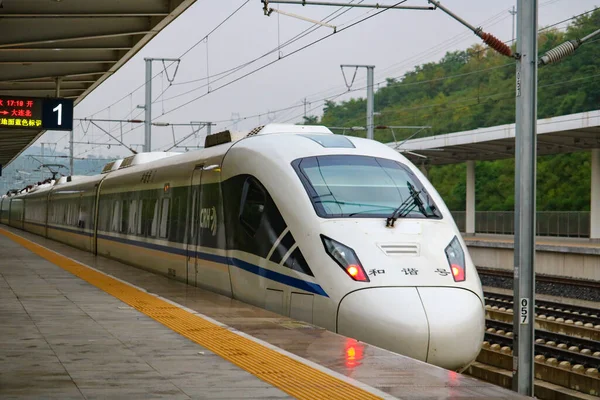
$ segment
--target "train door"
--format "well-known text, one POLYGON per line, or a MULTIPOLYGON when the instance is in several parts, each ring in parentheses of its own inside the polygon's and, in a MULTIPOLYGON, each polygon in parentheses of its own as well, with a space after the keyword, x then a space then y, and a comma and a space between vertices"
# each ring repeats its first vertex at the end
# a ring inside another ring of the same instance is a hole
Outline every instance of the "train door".
POLYGON ((192 175, 189 196, 189 216, 188 220, 189 226, 187 238, 187 284, 197 286, 198 268, 197 256, 196 256, 200 233, 198 227, 199 215, 201 208, 201 180, 203 168, 203 164, 195 168, 192 175))

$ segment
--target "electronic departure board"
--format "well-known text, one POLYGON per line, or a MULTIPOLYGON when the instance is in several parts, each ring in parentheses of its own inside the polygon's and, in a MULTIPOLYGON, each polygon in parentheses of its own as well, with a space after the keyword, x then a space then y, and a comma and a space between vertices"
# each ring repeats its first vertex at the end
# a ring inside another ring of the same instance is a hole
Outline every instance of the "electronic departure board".
POLYGON ((10 96, 0 95, 0 128, 28 129, 47 130, 72 130, 73 126, 73 100, 61 98, 42 98, 10 96))

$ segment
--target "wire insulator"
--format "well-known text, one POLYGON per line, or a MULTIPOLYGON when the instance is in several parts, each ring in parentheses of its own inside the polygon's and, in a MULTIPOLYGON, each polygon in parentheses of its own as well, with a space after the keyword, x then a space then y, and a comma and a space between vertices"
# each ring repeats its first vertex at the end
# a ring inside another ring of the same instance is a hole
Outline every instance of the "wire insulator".
POLYGON ((563 43, 560 45, 550 50, 540 58, 540 63, 543 65, 559 62, 566 57, 574 53, 577 48, 578 48, 580 43, 576 40, 572 40, 563 43))
POLYGON ((495 50, 499 53, 508 57, 512 57, 512 49, 507 45, 499 39, 489 33, 483 32, 478 33, 478 34, 488 46, 495 50))

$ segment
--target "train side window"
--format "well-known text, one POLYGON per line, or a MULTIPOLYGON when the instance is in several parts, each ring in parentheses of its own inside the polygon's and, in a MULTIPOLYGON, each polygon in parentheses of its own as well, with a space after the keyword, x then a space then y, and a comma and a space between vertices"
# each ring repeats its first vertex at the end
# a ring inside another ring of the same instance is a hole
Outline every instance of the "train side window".
POLYGON ((74 216, 77 210, 76 209, 76 205, 73 203, 69 203, 69 207, 68 224, 70 226, 74 226, 74 216))
POLYGON ((162 238, 166 238, 167 237, 168 229, 168 223, 170 198, 164 198, 162 201, 161 219, 160 222, 159 236, 162 238))
POLYGON ((314 276, 303 255, 298 246, 284 262, 284 266, 293 270, 312 276, 314 276))
POLYGON ((93 198, 90 196, 80 198, 79 207, 79 212, 77 218, 77 226, 82 229, 94 229, 93 213, 94 211, 93 198))
POLYGON ((179 213, 180 202, 180 198, 174 193, 172 206, 169 215, 168 225, 169 235, 169 240, 174 242, 178 242, 179 218, 180 218, 179 213))
POLYGON ((121 219, 121 202, 117 200, 116 199, 113 203, 113 216, 112 220, 111 229, 109 229, 113 232, 119 232, 120 223, 121 219))
POLYGON ((137 221, 137 229, 136 231, 138 235, 142 235, 143 216, 143 212, 142 214, 143 209, 144 201, 143 199, 140 199, 138 204, 137 221))
POLYGON ((122 200, 122 212, 119 231, 123 233, 127 233, 128 231, 128 224, 130 211, 129 202, 128 200, 122 200))
POLYGON ((140 204, 141 213, 140 216, 140 222, 139 227, 141 225, 140 231, 141 235, 146 236, 152 237, 156 236, 157 224, 158 204, 157 199, 143 199, 140 204))
POLYGON ((99 229, 106 232, 110 232, 110 226, 112 214, 111 213, 111 202, 110 198, 107 198, 101 202, 101 217, 99 220, 100 225, 99 229))
POLYGON ((245 182, 243 187, 240 211, 239 219, 246 231, 250 236, 254 236, 260 225, 264 213, 266 198, 265 190, 254 178, 248 178, 245 182))
POLYGON ((136 224, 138 212, 137 200, 133 199, 135 200, 131 200, 130 205, 130 210, 128 218, 128 233, 131 234, 135 234, 136 232, 136 224))
POLYGON ((74 209, 75 205, 68 200, 67 199, 68 203, 67 224, 69 226, 73 226, 73 219, 74 209))
POLYGON ((79 221, 80 209, 81 205, 81 201, 79 200, 77 200, 77 202, 73 204, 72 215, 72 226, 78 226, 79 221))
POLYGON ((153 206, 153 211, 152 218, 150 224, 150 236, 155 237, 157 236, 158 214, 159 204, 156 198, 152 200, 153 206))

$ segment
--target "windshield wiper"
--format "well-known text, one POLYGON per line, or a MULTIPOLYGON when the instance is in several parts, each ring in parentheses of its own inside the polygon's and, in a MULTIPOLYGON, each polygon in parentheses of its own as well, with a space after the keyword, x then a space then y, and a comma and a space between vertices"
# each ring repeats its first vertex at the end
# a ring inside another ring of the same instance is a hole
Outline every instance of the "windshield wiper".
POLYGON ((394 208, 389 206, 383 206, 385 207, 381 207, 373 209, 359 211, 348 214, 348 217, 351 217, 360 214, 368 213, 383 210, 388 210, 394 208))
POLYGON ((394 227, 395 221, 399 218, 403 218, 405 217, 416 208, 427 218, 431 217, 427 212, 423 203, 420 197, 421 190, 416 191, 413 185, 409 182, 407 182, 408 190, 409 188, 410 197, 403 201, 397 209, 393 212, 391 216, 386 219, 386 227, 394 227))

